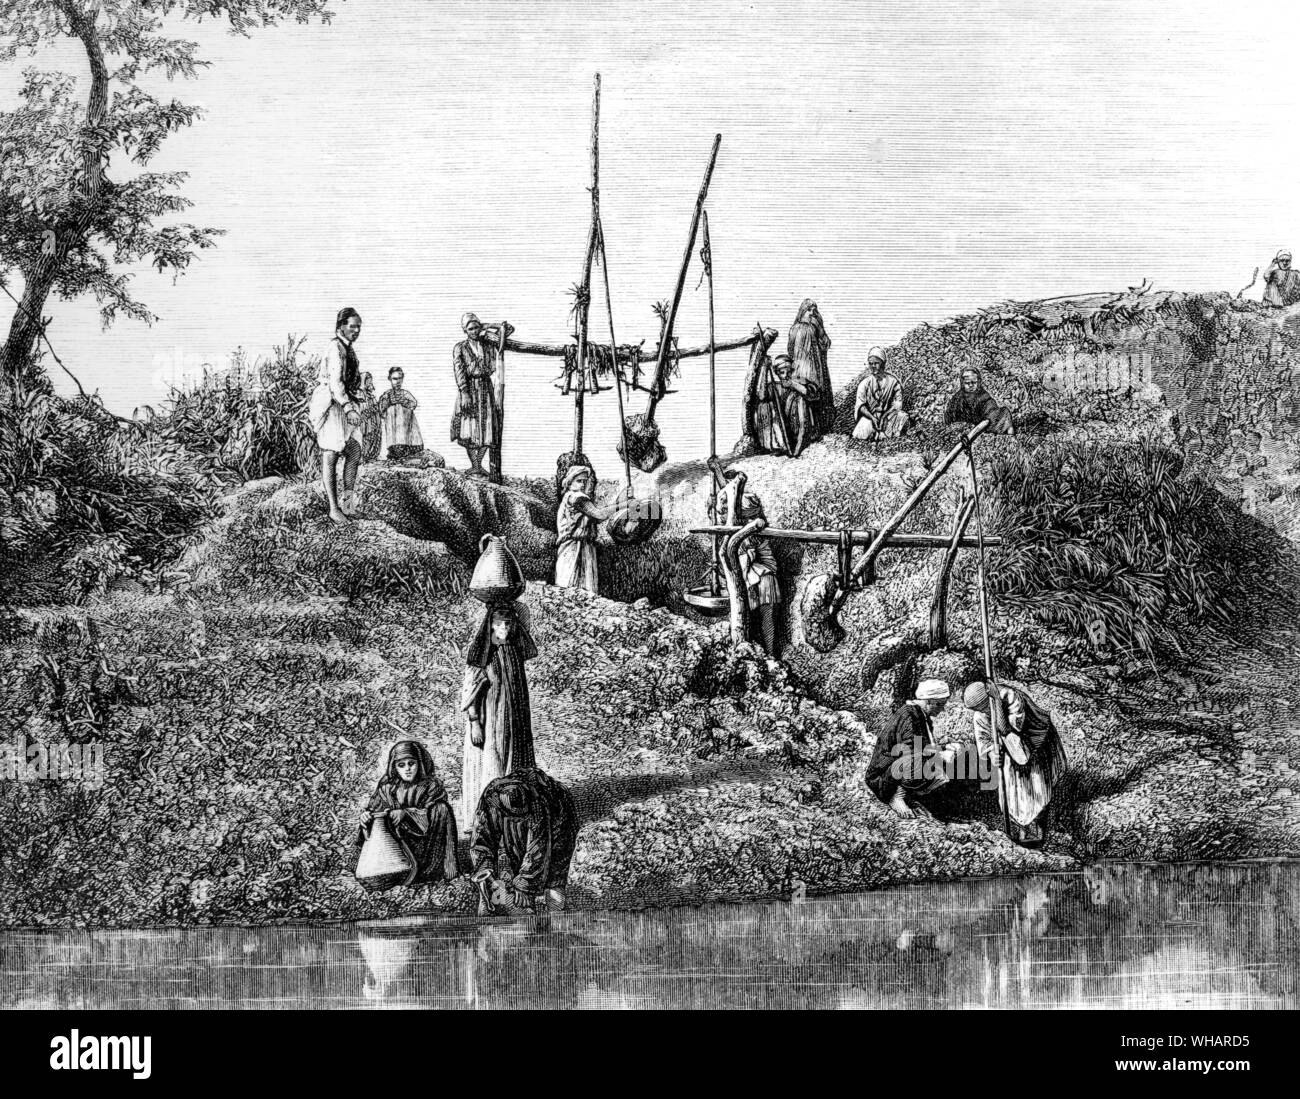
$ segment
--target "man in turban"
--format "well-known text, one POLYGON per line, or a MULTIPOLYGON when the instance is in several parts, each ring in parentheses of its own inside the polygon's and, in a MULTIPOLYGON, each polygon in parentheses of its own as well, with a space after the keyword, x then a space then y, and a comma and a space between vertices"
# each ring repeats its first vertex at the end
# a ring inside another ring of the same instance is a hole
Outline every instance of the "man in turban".
POLYGON ((962 371, 960 378, 960 389, 949 399, 945 412, 944 424, 962 424, 975 425, 986 419, 990 421, 990 432, 996 434, 1015 434, 1010 410, 998 404, 984 387, 980 370, 969 368, 962 371))
POLYGON ((1054 783, 1065 773, 1067 761, 1059 735, 1050 712, 1036 703, 1022 689, 1004 685, 996 687, 982 680, 968 684, 963 694, 963 704, 970 713, 980 755, 1002 771, 1002 780, 999 784, 999 801, 1004 804, 1010 826, 1010 838, 1024 846, 1039 845, 1045 840, 1048 828, 1048 811, 1054 783))
POLYGON ((793 365, 792 380, 800 382, 811 409, 810 423, 802 445, 815 442, 832 429, 836 413, 833 390, 827 363, 827 353, 831 342, 825 331, 824 324, 817 305, 810 299, 805 299, 800 305, 796 318, 789 331, 787 353, 793 365))
POLYGON ((868 372, 857 388, 854 411, 855 417, 853 438, 865 440, 881 437, 893 438, 902 435, 909 425, 911 419, 903 409, 903 395, 901 381, 894 375, 886 372, 886 359, 884 349, 874 346, 868 353, 868 372))
POLYGON ((500 415, 493 392, 493 375, 495 371, 496 345, 493 337, 500 337, 500 328, 483 326, 475 314, 467 312, 461 320, 466 338, 455 345, 453 353, 453 372, 458 395, 451 426, 451 441, 459 443, 466 449, 471 464, 468 473, 473 476, 484 476, 483 454, 490 453, 492 465, 492 477, 495 481, 499 476, 497 465, 500 415))
POLYGON ((1266 272, 1264 282, 1263 303, 1277 307, 1289 306, 1300 300, 1300 273, 1291 268, 1292 254, 1285 249, 1278 252, 1266 272))
POLYGON ((891 715, 878 737, 875 749, 868 765, 866 782, 875 794, 900 817, 932 816, 919 802, 944 787, 956 770, 956 757, 961 748, 955 743, 938 744, 932 719, 942 711, 951 693, 947 682, 927 678, 919 683, 914 698, 906 702, 891 715))

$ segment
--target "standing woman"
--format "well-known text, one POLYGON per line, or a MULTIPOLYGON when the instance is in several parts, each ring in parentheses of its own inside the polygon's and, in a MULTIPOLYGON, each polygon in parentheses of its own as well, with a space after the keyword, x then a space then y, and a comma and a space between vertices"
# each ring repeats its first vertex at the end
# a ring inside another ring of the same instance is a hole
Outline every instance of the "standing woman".
POLYGON ((812 299, 805 299, 801 304, 789 332, 787 352, 793 364, 793 378, 804 383, 810 390, 808 397, 811 405, 812 421, 810 434, 804 441, 805 445, 816 441, 832 429, 837 414, 827 360, 830 343, 818 306, 812 299))
POLYGON ((490 782, 510 773, 535 766, 530 701, 524 662, 537 656, 537 648, 528 629, 524 609, 514 601, 488 604, 476 633, 467 650, 460 706, 467 719, 464 745, 460 815, 462 827, 467 832, 473 822, 481 794, 490 782))
POLYGON ((336 335, 328 346, 320 364, 317 384, 309 401, 309 415, 321 452, 322 480, 331 518, 335 523, 346 524, 350 522, 347 512, 354 507, 354 488, 362 451, 361 372, 353 346, 361 331, 361 318, 355 309, 348 307, 339 311, 336 320, 336 335), (337 463, 340 456, 344 456, 343 493, 338 490, 337 463))

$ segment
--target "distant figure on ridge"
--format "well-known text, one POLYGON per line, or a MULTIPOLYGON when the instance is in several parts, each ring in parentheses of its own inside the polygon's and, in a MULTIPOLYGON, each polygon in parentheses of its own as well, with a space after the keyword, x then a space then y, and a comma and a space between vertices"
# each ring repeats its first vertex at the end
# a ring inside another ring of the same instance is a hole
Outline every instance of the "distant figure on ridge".
POLYGON ((820 438, 823 433, 818 427, 821 392, 806 372, 800 374, 788 355, 778 355, 775 360, 769 390, 775 411, 779 415, 780 429, 786 437, 785 453, 793 457, 799 457, 806 447, 820 438))
POLYGON ((474 313, 466 313, 462 319, 462 327, 466 338, 456 344, 453 353, 453 370, 458 397, 451 425, 451 441, 458 443, 466 449, 471 464, 468 473, 472 476, 487 476, 482 464, 485 452, 491 457, 493 480, 498 477, 496 445, 499 441, 500 410, 496 407, 493 385, 497 348, 492 336, 499 336, 500 330, 497 326, 485 327, 474 313))
POLYGON ((360 333, 362 323, 359 313, 349 306, 339 311, 336 320, 336 332, 320 362, 316 386, 309 401, 308 415, 321 451, 321 476, 331 521, 345 525, 351 521, 348 514, 355 508, 354 488, 362 453, 362 380, 358 359, 353 346, 360 333), (341 455, 344 459, 342 492, 339 491, 337 465, 341 455))
POLYGON ((901 381, 894 375, 886 372, 886 357, 883 348, 873 346, 868 354, 869 372, 857 388, 854 410, 855 424, 852 434, 855 439, 868 440, 879 437, 895 438, 904 433, 910 424, 910 417, 903 409, 903 394, 901 381))
POLYGON ((400 461, 421 452, 424 446, 422 436, 414 412, 419 402, 403 387, 404 373, 400 367, 393 366, 389 371, 388 378, 391 388, 379 397, 378 410, 382 420, 382 451, 389 460, 400 461))
POLYGON ((793 378, 807 386, 813 414, 811 429, 803 444, 805 446, 818 440, 833 427, 836 413, 832 386, 827 363, 827 353, 831 342, 825 331, 824 324, 817 305, 812 299, 805 299, 800 306, 796 318, 789 331, 787 353, 793 364, 793 378))
POLYGON ((1266 272, 1264 279, 1265 286, 1262 299, 1265 304, 1277 307, 1289 306, 1300 300, 1300 272, 1291 268, 1292 256, 1290 252, 1284 249, 1278 252, 1266 272))
POLYGON ((997 404, 994 398, 984 388, 981 372, 974 368, 967 368, 961 372, 960 390, 949 399, 945 412, 944 424, 962 424, 975 425, 986 419, 990 421, 990 432, 996 434, 1015 434, 1010 410, 997 404))
POLYGON ((361 447, 362 447, 361 462, 366 463, 373 462, 380 456, 382 431, 378 401, 376 397, 373 375, 369 372, 362 372, 361 418, 362 422, 361 447))

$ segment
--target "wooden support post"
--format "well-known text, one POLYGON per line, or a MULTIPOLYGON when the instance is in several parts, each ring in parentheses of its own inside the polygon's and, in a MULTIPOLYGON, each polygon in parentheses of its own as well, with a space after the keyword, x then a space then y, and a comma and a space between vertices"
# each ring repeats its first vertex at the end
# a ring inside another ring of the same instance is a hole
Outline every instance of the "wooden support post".
POLYGON ((578 285, 579 298, 576 304, 575 333, 577 340, 577 364, 578 382, 574 391, 574 419, 573 452, 576 460, 582 460, 585 404, 584 403, 587 380, 587 344, 592 268, 599 230, 599 136, 600 74, 596 73, 594 90, 591 153, 592 179, 590 190, 592 207, 589 231, 581 276, 578 285))
POLYGON ((943 558, 937 579, 934 599, 931 606, 929 625, 929 647, 931 651, 947 648, 946 617, 946 607, 951 573, 964 533, 974 511, 975 502, 972 496, 965 503, 957 515, 951 540, 943 558))
MULTIPOLYGON (((879 531, 872 529, 842 531, 832 530, 807 530, 780 528, 766 528, 763 537, 781 540, 790 540, 817 544, 838 545, 842 533, 847 533, 852 546, 870 546, 879 537, 879 531)), ((905 549, 945 549, 951 545, 951 535, 907 532, 890 534, 882 542, 883 547, 905 549)), ((710 535, 733 535, 742 528, 730 525, 710 525, 690 528, 690 533, 710 535)), ((979 542, 973 537, 962 536, 958 541, 958 548, 978 548, 979 542)), ((990 535, 983 540, 984 546, 998 546, 1002 544, 1002 538, 990 535)))

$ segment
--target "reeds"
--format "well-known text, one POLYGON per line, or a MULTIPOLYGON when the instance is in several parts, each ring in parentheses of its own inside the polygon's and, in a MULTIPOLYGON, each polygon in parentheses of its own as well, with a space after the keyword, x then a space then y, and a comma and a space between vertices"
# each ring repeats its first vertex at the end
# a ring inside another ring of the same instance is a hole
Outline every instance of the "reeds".
POLYGON ((1101 447, 1084 441, 1051 439, 1022 450, 1007 448, 991 455, 988 475, 993 486, 991 524, 1006 541, 990 556, 989 583, 1002 605, 1022 608, 1041 621, 1089 639, 1095 648, 1153 653, 1159 645, 1177 648, 1177 631, 1182 624, 1226 622, 1234 608, 1237 542, 1228 504, 1171 449, 1146 441, 1101 447))

